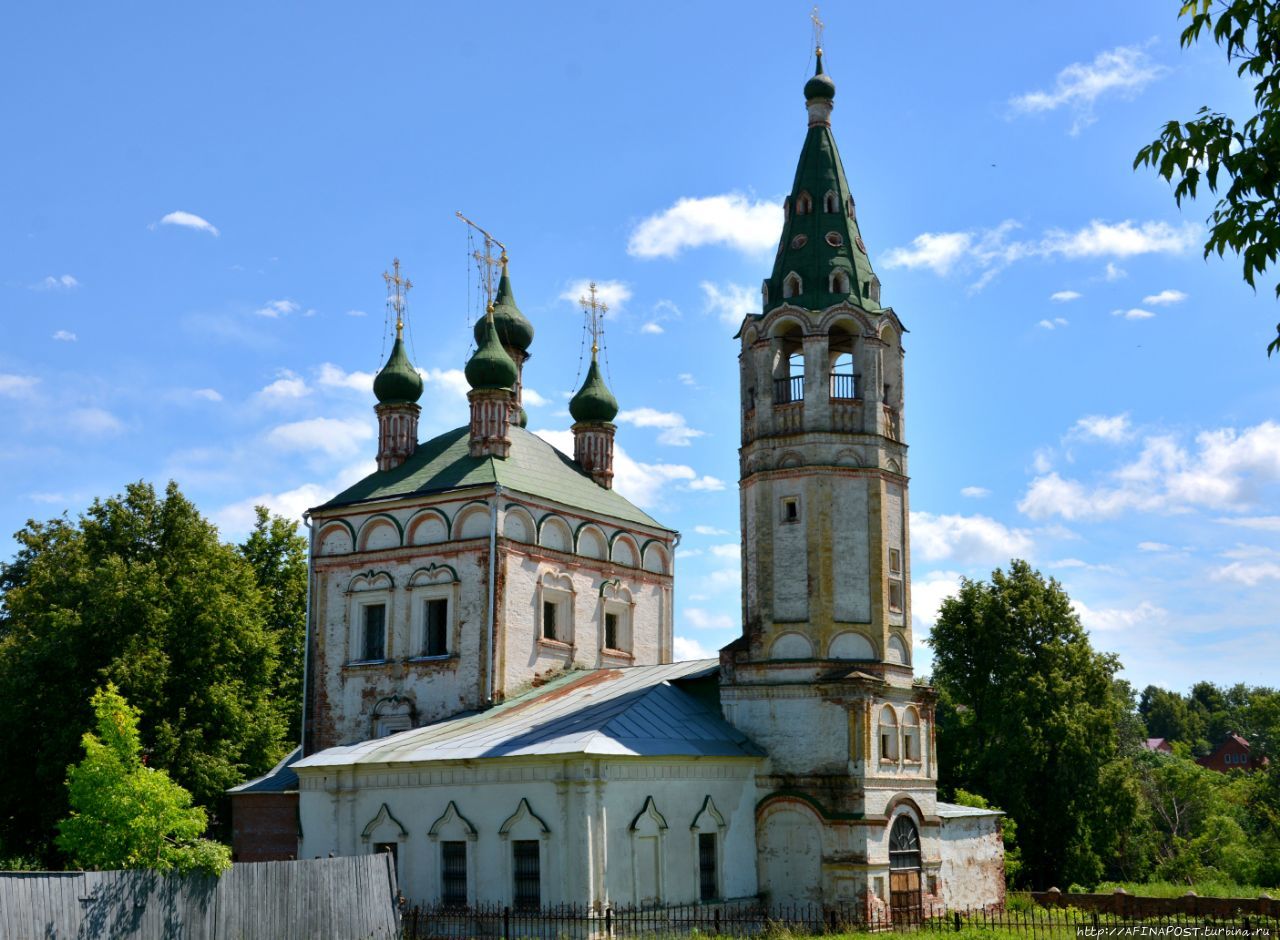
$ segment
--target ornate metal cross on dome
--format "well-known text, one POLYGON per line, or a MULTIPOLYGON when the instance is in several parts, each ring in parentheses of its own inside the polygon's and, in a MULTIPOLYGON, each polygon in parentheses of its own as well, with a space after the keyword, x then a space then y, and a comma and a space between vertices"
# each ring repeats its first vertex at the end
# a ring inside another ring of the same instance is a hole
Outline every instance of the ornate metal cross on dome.
POLYGON ((812 9, 810 16, 811 21, 813 25, 813 35, 815 48, 818 55, 822 55, 822 40, 825 23, 820 19, 819 12, 819 7, 815 4, 812 9))
POLYGON ((400 272, 400 262, 398 258, 393 258, 393 273, 384 272, 383 276, 389 292, 388 300, 396 314, 396 323, 397 337, 401 337, 403 333, 404 321, 404 310, 407 292, 413 287, 412 282, 406 277, 402 278, 400 272))
POLYGON ((494 296, 494 287, 493 283, 494 267, 498 265, 506 265, 508 259, 505 245, 480 226, 468 218, 460 211, 456 211, 456 217, 481 234, 484 240, 484 252, 473 251, 470 256, 476 260, 484 275, 486 299, 486 310, 491 312, 493 308, 494 296), (491 249, 495 244, 501 251, 500 256, 495 258, 491 253, 491 249))
POLYGON ((589 283, 590 298, 580 297, 579 302, 588 318, 592 339, 592 354, 594 359, 599 349, 599 339, 602 327, 601 321, 608 308, 607 304, 597 299, 597 284, 593 281, 589 283))

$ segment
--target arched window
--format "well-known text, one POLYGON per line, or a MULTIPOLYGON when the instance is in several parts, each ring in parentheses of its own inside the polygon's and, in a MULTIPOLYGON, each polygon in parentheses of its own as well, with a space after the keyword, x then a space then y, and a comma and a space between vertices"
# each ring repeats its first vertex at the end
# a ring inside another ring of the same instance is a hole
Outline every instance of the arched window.
POLYGON ((838 197, 834 191, 828 191, 824 197, 824 212, 829 213, 835 213, 839 211, 839 201, 838 197))
POLYGON ((796 215, 806 215, 812 213, 812 197, 806 191, 802 191, 797 197, 796 204, 796 215))
POLYGON ((795 273, 791 273, 784 279, 783 290, 783 295, 784 299, 798 296, 803 292, 802 287, 802 281, 799 275, 795 273))
POLYGON ((846 271, 836 270, 830 275, 829 288, 830 292, 836 294, 847 294, 851 292, 850 287, 850 279, 846 271))
POLYGON ((921 866, 921 851, 918 831, 913 821, 907 815, 899 815, 891 828, 889 843, 890 870, 918 870, 921 866))
POLYGON ((849 400, 858 398, 859 391, 854 365, 854 335, 840 325, 834 325, 828 335, 828 348, 830 379, 830 395, 831 399, 849 400))
POLYGON ((804 366, 803 335, 799 325, 791 321, 783 321, 773 340, 773 348, 774 404, 779 405, 802 401, 804 396, 804 366))
POLYGON ((899 758, 899 744, 896 714, 891 706, 887 705, 880 712, 880 758, 882 762, 889 762, 896 763, 899 758))
POLYGON ((762 282, 761 294, 762 292, 762 305, 767 306, 769 302, 769 288, 768 281, 766 280, 762 282))
POLYGON ((903 740, 904 760, 918 764, 921 760, 921 729, 918 714, 914 707, 908 707, 903 719, 903 740))

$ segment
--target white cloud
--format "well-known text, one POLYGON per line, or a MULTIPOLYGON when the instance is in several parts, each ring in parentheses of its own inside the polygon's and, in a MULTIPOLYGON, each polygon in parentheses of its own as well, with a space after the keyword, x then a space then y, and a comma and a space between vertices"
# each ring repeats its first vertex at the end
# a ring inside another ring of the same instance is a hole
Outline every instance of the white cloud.
POLYGON ((640 332, 646 334, 659 335, 664 333, 665 331, 659 323, 652 321, 643 324, 640 329, 640 332))
POLYGON ((695 377, 690 373, 680 373, 677 377, 682 384, 691 387, 697 387, 697 383, 695 377))
POLYGON ((69 274, 64 274, 60 276, 47 276, 36 284, 32 285, 33 288, 39 290, 70 290, 80 286, 78 280, 73 276, 69 274))
POLYGON ((1190 222, 1177 227, 1162 221, 1136 222, 1129 220, 1111 223, 1095 219, 1076 231, 1049 229, 1037 240, 1010 240, 1010 234, 1020 226, 1009 219, 994 228, 959 232, 925 233, 916 237, 909 247, 890 248, 881 261, 885 268, 929 269, 943 276, 955 271, 981 273, 971 289, 978 290, 1012 263, 1027 258, 1075 260, 1098 257, 1128 257, 1147 254, 1179 254, 1188 250, 1197 240, 1199 228, 1190 222))
POLYGON ((954 571, 932 571, 922 577, 913 578, 911 588, 911 604, 913 625, 915 629, 923 631, 930 629, 936 622, 941 602, 959 592, 961 575, 954 571))
MULTIPOLYGON (((691 466, 675 464, 647 464, 636 461, 620 446, 615 444, 614 455, 614 489, 641 508, 648 509, 662 504, 664 497, 671 488, 682 486, 687 489, 700 478, 691 466)), ((563 453, 571 455, 573 451, 573 437, 571 431, 542 429, 533 432, 563 453)))
MULTIPOLYGON (((424 382, 461 399, 465 399, 470 387, 466 379, 465 374, 462 369, 444 369, 435 368, 427 370, 419 369, 419 374, 423 377, 424 382)), ((568 451, 572 454, 572 445, 568 451)))
POLYGON ((984 498, 990 495, 990 490, 984 487, 978 486, 966 486, 961 489, 961 495, 968 498, 984 498))
POLYGON ((737 629, 739 625, 734 618, 725 613, 710 612, 701 608, 689 607, 682 611, 684 620, 694 629, 705 630, 732 630, 737 629))
POLYGON ((257 315, 268 318, 277 318, 298 312, 301 308, 297 302, 287 299, 269 301, 262 307, 256 310, 257 315))
POLYGON ((73 410, 69 416, 69 423, 72 428, 88 435, 107 436, 117 434, 124 430, 124 424, 115 416, 106 410, 94 407, 73 410))
POLYGON ((710 649, 695 640, 680 636, 675 636, 673 644, 674 655, 677 662, 692 660, 718 658, 717 650, 710 649))
POLYGON ((76 333, 67 330, 61 329, 52 334, 52 339, 64 342, 75 342, 78 338, 76 333))
POLYGON ((1167 305, 1179 303, 1187 299, 1188 295, 1184 292, 1173 289, 1166 289, 1156 294, 1144 297, 1142 303, 1149 305, 1167 305))
POLYGON ((1153 541, 1141 541, 1137 546, 1140 551, 1158 553, 1168 552, 1173 550, 1173 546, 1165 543, 1153 541))
POLYGON ((1078 292, 1071 290, 1061 290, 1050 295, 1050 300, 1057 303, 1065 303, 1080 299, 1083 295, 1078 292))
POLYGON ((716 314, 724 325, 737 328, 748 313, 756 312, 760 305, 760 293, 751 286, 727 283, 722 286, 709 281, 703 281, 700 285, 704 295, 706 311, 716 314))
POLYGON ((1140 308, 1132 308, 1127 310, 1121 309, 1113 310, 1111 315, 1129 320, 1142 320, 1154 318, 1157 314, 1140 308))
POLYGON ((320 417, 275 426, 266 435, 266 442, 281 451, 321 453, 330 457, 346 457, 353 456, 365 449, 365 443, 375 435, 371 423, 362 419, 337 419, 320 417))
POLYGON ((1218 523, 1255 530, 1280 532, 1280 515, 1249 517, 1237 518, 1221 518, 1214 520, 1218 523))
POLYGON ((300 399, 310 394, 310 390, 304 379, 288 369, 279 371, 277 379, 260 390, 258 394, 262 399, 275 402, 300 399))
POLYGON ((1084 626, 1091 632, 1131 631, 1136 627, 1154 622, 1161 622, 1167 619, 1167 611, 1149 601, 1143 601, 1134 607, 1092 608, 1078 599, 1072 601, 1072 606, 1084 626))
POLYGON ((29 397, 39 381, 38 377, 0 373, 0 395, 17 398, 24 398, 29 397))
MULTIPOLYGON (((632 296, 631 288, 624 282, 616 280, 595 281, 597 302, 606 304, 610 311, 616 313, 622 310, 632 296)), ((581 279, 570 283, 560 295, 561 299, 577 305, 584 298, 590 298, 589 287, 592 282, 588 279, 581 279)))
POLYGON ((697 535, 712 536, 717 536, 730 535, 729 531, 714 526, 706 525, 695 525, 693 530, 697 535))
POLYGON ((1127 511, 1178 513, 1197 507, 1243 511, 1258 500, 1264 487, 1280 482, 1280 423, 1269 421, 1239 431, 1231 427, 1198 433, 1192 450, 1170 435, 1147 436, 1137 458, 1111 472, 1104 481, 1090 486, 1051 472, 1035 478, 1017 507, 1031 518, 1097 519, 1113 517, 1127 511))
POLYGON ((691 481, 687 486, 690 491, 715 492, 724 490, 726 485, 721 479, 708 475, 703 475, 691 481))
POLYGON ((305 483, 295 488, 278 493, 264 493, 235 502, 213 513, 212 517, 224 538, 236 538, 247 534, 252 528, 256 519, 255 506, 264 505, 272 512, 290 519, 301 521, 303 512, 329 500, 333 495, 375 471, 377 463, 372 460, 364 460, 344 468, 332 481, 325 483, 305 483))
POLYGON ((1116 443, 1124 442, 1133 435, 1127 412, 1115 416, 1090 415, 1080 418, 1068 433, 1069 437, 1088 440, 1093 439, 1116 443))
POLYGON ((353 309, 346 311, 346 315, 352 317, 363 317, 367 316, 366 311, 358 309, 353 309))
POLYGON ((675 257, 684 249, 714 244, 724 245, 749 254, 760 254, 775 246, 783 221, 781 204, 765 201, 754 201, 741 194, 730 194, 698 198, 681 198, 673 206, 640 222, 633 231, 628 242, 628 253, 640 258, 675 257))
POLYGON ((176 225, 210 233, 215 237, 219 235, 219 231, 212 223, 197 215, 184 211, 175 211, 167 214, 160 219, 160 225, 176 225))
POLYGON ((1109 282, 1117 281, 1128 276, 1125 270, 1112 262, 1108 262, 1105 267, 1104 272, 1104 279, 1109 282))
POLYGON ((316 379, 318 385, 328 388, 340 388, 366 394, 371 391, 374 377, 374 373, 358 371, 347 372, 335 364, 326 362, 319 367, 316 379))
POLYGON ((221 402, 224 398, 218 391, 212 388, 201 388, 193 391, 192 396, 199 399, 212 402, 221 402))
POLYGON ((1073 110, 1074 118, 1070 133, 1074 135, 1094 121, 1093 106, 1100 97, 1111 94, 1130 99, 1169 70, 1165 66, 1153 63, 1142 47, 1122 46, 1098 54, 1091 63, 1074 63, 1059 71, 1052 90, 1032 92, 1012 98, 1009 102, 1014 113, 1034 113, 1052 111, 1065 106, 1073 110))
POLYGON ((1060 327, 1066 327, 1069 323, 1068 319, 1061 317, 1056 317, 1051 320, 1047 319, 1041 319, 1038 323, 1039 327, 1049 330, 1053 330, 1060 327))
POLYGON ((1025 557, 1032 551, 1033 543, 1029 533, 1020 529, 1012 529, 986 516, 938 515, 925 512, 912 512, 910 516, 913 550, 926 561, 951 560, 963 565, 1006 561, 1014 557, 1025 557))
POLYGON ((532 388, 526 386, 521 389, 522 403, 531 407, 544 407, 552 402, 532 388))
POLYGON ((1266 580, 1280 580, 1280 562, 1272 561, 1258 561, 1252 562, 1236 561, 1227 565, 1211 570, 1210 575, 1214 580, 1235 582, 1248 587, 1253 587, 1266 580))
POLYGON ((673 412, 663 412, 647 407, 620 411, 615 420, 619 423, 640 427, 661 429, 657 439, 659 443, 672 446, 689 446, 693 438, 703 436, 705 432, 688 427, 685 419, 681 414, 673 412))
POLYGON ((712 556, 723 559, 727 559, 737 561, 741 559, 741 546, 739 542, 721 544, 710 547, 708 551, 712 556))

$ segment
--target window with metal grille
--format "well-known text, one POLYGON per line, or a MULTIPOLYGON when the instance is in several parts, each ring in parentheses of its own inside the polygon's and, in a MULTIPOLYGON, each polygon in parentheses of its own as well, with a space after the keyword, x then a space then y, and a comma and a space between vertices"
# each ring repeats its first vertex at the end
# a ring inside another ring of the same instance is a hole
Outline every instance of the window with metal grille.
POLYGON ((717 835, 713 833, 700 833, 698 837, 700 897, 702 901, 712 900, 719 896, 718 888, 717 865, 717 835))
POLYGON ((444 598, 433 598, 425 601, 424 621, 425 632, 423 656, 443 656, 448 654, 448 600, 444 598))
POLYGON ((538 840, 518 840, 513 843, 514 882, 513 899, 514 906, 521 909, 537 909, 540 905, 540 846, 538 840))
POLYGON ((442 889, 442 903, 449 905, 465 905, 467 901, 467 862, 465 841, 443 841, 441 845, 442 889))
POLYGON ((544 639, 556 640, 557 612, 557 605, 552 601, 543 601, 542 635, 544 639))
POLYGON ((610 649, 620 649, 618 633, 618 615, 615 613, 605 613, 605 646, 610 649))
POLYGON ((386 633, 385 629, 386 621, 386 604, 370 604, 363 607, 363 630, 361 660, 381 660, 385 658, 386 633))
POLYGON ((890 833, 889 848, 890 870, 919 869, 921 865, 921 849, 917 828, 908 816, 899 816, 895 821, 890 833))

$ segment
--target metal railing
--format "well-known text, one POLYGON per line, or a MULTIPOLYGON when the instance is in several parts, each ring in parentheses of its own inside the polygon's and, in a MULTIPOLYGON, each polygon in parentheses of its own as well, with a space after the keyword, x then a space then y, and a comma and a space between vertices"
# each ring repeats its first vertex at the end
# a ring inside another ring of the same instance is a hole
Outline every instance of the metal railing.
POLYGON ((774 404, 778 405, 804 401, 804 377, 802 375, 785 378, 774 379, 774 404))
POLYGON ((833 400, 838 399, 854 399, 858 398, 857 389, 857 376, 852 373, 845 373, 831 372, 830 377, 830 396, 833 400))

